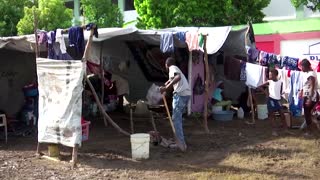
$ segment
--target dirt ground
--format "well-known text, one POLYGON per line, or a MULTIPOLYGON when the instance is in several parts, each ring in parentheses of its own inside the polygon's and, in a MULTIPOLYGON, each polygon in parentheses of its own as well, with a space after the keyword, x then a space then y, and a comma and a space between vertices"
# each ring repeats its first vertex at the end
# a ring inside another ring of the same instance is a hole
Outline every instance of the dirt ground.
MULTIPOLYGON (((131 159, 130 139, 119 133, 112 127, 104 127, 102 120, 92 121, 89 141, 84 142, 79 152, 78 167, 72 170, 69 162, 71 158, 71 149, 65 147, 61 148, 62 162, 57 162, 35 158, 36 142, 36 136, 30 137, 10 137, 7 145, 0 141, 0 179, 7 179, 133 179, 319 179, 320 158, 319 151, 320 141, 318 132, 309 137, 304 137, 302 132, 298 130, 291 130, 295 135, 288 135, 281 132, 279 137, 272 137, 269 122, 260 120, 254 125, 247 125, 244 120, 235 120, 228 122, 209 121, 210 134, 205 134, 199 121, 191 118, 185 120, 185 134, 188 146, 188 151, 184 153, 159 146, 150 145, 150 159, 142 161, 135 161, 131 159)), ((136 132, 147 132, 152 130, 150 122, 146 120, 138 119, 135 124, 136 132)), ((157 126, 163 136, 168 137, 172 134, 168 121, 157 121, 157 126)), ((127 116, 113 115, 114 119, 125 129, 129 130, 129 121, 127 116)), ((43 152, 46 153, 46 147, 42 147, 43 152)))

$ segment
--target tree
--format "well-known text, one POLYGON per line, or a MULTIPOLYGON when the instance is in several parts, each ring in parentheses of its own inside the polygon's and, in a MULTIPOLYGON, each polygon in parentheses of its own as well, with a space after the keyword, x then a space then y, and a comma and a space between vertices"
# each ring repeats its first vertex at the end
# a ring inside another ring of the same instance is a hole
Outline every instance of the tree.
POLYGON ((203 0, 200 2, 197 0, 161 0, 160 4, 158 0, 134 0, 135 9, 136 9, 139 16, 137 27, 142 28, 163 28, 179 26, 215 26, 232 25, 245 24, 249 21, 254 22, 262 22, 263 17, 266 16, 260 11, 270 3, 270 0, 203 0))
POLYGON ((28 0, 0 0, 0 36, 13 36, 17 35, 17 30, 16 25, 23 16, 24 12, 24 6, 28 6, 32 3, 28 0))
POLYGON ((297 8, 302 5, 306 6, 307 7, 313 11, 320 10, 320 0, 291 0, 292 4, 297 8))
POLYGON ((82 5, 81 6, 84 13, 85 18, 90 22, 94 22, 95 23, 100 27, 104 28, 105 27, 122 27, 122 26, 124 22, 123 20, 123 16, 120 10, 117 5, 116 5, 110 0, 81 0, 82 5))
POLYGON ((24 17, 20 20, 18 24, 17 23, 18 34, 29 34, 33 32, 34 28, 34 11, 38 19, 38 29, 51 30, 53 30, 59 28, 67 28, 71 26, 72 22, 72 9, 69 9, 65 7, 64 2, 63 0, 39 0, 37 4, 38 4, 38 7, 34 6, 30 7, 25 7, 24 10, 24 17))

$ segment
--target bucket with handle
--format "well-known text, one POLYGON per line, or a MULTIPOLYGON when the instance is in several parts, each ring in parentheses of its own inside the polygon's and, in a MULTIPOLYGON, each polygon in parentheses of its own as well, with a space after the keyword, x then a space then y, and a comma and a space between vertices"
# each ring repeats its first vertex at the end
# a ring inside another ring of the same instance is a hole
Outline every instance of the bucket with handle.
POLYGON ((132 159, 138 160, 147 159, 149 158, 149 151, 150 135, 148 134, 142 133, 138 133, 136 134, 132 134, 130 137, 131 143, 132 155, 132 159))

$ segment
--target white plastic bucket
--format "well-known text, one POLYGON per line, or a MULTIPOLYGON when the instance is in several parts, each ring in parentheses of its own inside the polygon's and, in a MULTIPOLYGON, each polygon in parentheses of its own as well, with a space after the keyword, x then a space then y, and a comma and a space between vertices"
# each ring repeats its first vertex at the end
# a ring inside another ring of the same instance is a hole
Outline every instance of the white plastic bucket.
POLYGON ((268 109, 266 104, 262 104, 264 105, 257 105, 257 109, 258 119, 260 120, 264 120, 268 118, 268 109))
POLYGON ((132 134, 130 137, 131 143, 132 155, 132 159, 139 160, 144 159, 148 159, 149 157, 149 151, 150 135, 148 134, 142 133, 138 133, 136 134, 132 134))
POLYGON ((219 112, 223 110, 222 106, 212 106, 212 112, 219 112))

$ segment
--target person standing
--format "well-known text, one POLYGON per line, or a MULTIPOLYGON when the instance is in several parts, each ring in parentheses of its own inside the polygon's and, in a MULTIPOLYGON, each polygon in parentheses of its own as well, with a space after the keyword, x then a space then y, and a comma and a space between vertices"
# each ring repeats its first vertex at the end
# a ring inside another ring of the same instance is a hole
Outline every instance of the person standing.
POLYGON ((188 82, 186 78, 179 68, 175 65, 175 59, 171 57, 167 58, 165 65, 168 72, 169 70, 169 79, 165 84, 165 86, 160 86, 160 91, 162 94, 167 90, 173 87, 173 92, 172 113, 172 117, 174 126, 176 133, 176 143, 179 148, 183 151, 186 151, 187 147, 186 143, 185 142, 183 130, 183 122, 182 116, 187 105, 191 95, 191 91, 188 82))
POLYGON ((284 130, 289 133, 287 125, 285 120, 284 113, 281 103, 281 98, 283 87, 283 83, 282 81, 278 79, 278 71, 275 69, 271 69, 269 73, 269 79, 267 82, 260 86, 260 88, 263 87, 268 86, 268 92, 266 93, 268 96, 267 106, 268 108, 268 116, 270 120, 272 127, 272 135, 274 136, 278 136, 278 134, 276 130, 277 126, 276 125, 276 112, 280 113, 282 123, 282 127, 286 129, 284 130))
POLYGON ((303 87, 299 94, 302 99, 304 100, 303 104, 305 120, 307 125, 307 131, 305 135, 309 135, 310 129, 311 131, 312 117, 312 111, 319 99, 319 96, 317 92, 318 83, 317 80, 317 75, 313 70, 310 63, 307 59, 303 59, 301 63, 302 69, 302 71, 306 73, 304 77, 303 87))

